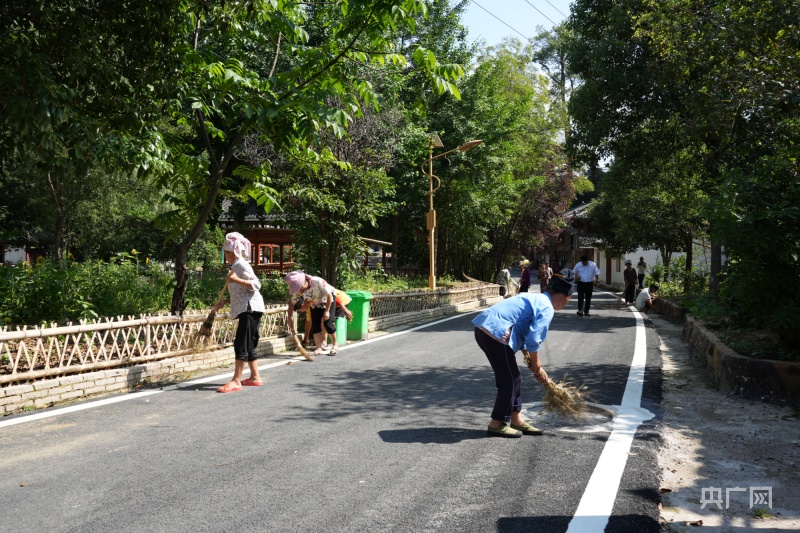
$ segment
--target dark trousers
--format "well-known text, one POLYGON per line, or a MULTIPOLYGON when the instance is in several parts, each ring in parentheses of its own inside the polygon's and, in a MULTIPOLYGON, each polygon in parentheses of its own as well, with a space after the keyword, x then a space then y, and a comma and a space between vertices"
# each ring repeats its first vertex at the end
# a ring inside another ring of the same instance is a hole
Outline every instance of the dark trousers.
POLYGON ((521 393, 521 384, 522 380, 519 368, 516 362, 515 354, 510 347, 497 341, 481 329, 475 328, 475 335, 476 342, 486 355, 494 372, 497 390, 497 396, 491 416, 492 419, 510 422, 512 413, 513 412, 522 410, 521 393))
POLYGON ((639 287, 641 290, 643 287, 643 283, 645 276, 645 274, 638 274, 637 277, 638 277, 639 287))
POLYGON ((628 284, 630 285, 626 285, 625 294, 625 303, 634 303, 635 299, 635 291, 636 287, 635 284, 628 284))
POLYGON ((329 317, 327 321, 324 321, 325 308, 311 308, 311 315, 312 322, 311 333, 316 334, 322 332, 323 327, 328 334, 336 333, 336 319, 344 316, 344 312, 339 305, 333 305, 334 311, 329 317))
POLYGON ((256 348, 260 339, 259 330, 259 326, 262 313, 258 312, 247 311, 238 315, 238 323, 234 341, 234 352, 236 360, 251 361, 257 359, 256 348))
POLYGON ((588 313, 590 309, 590 305, 592 297, 593 289, 593 282, 581 282, 577 282, 578 304, 578 310, 583 312, 588 313), (583 304, 585 299, 585 305, 583 304))

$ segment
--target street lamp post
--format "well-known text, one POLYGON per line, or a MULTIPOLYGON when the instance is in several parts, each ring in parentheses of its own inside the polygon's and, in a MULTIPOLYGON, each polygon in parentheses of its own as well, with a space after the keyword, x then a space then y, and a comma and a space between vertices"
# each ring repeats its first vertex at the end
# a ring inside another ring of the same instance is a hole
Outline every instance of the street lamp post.
POLYGON ((436 214, 433 203, 433 195, 440 186, 441 183, 439 178, 433 174, 433 160, 443 157, 456 151, 465 152, 481 144, 483 140, 471 140, 452 150, 433 156, 433 149, 445 147, 437 134, 429 134, 429 156, 427 162, 427 173, 423 165, 421 171, 429 177, 429 209, 427 217, 427 224, 429 243, 429 288, 432 290, 436 288, 435 261, 435 240, 436 214), (433 182, 434 178, 438 184, 434 189, 433 182))

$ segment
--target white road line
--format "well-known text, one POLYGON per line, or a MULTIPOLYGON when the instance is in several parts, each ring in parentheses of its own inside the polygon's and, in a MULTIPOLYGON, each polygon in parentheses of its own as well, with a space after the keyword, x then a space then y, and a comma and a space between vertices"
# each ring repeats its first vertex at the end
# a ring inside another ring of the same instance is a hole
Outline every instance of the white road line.
MULTIPOLYGON (((0 421, 0 429, 15 425, 53 417, 78 411, 99 407, 124 401, 139 399, 143 397, 161 393, 166 390, 160 389, 126 394, 71 406, 32 414, 25 416, 20 416, 0 421)), ((442 323, 469 315, 481 311, 482 309, 463 313, 408 329, 340 347, 340 351, 365 345, 430 327, 442 323)), ((179 388, 211 382, 229 378, 233 376, 233 371, 186 382, 176 385, 179 388)), ((283 360, 259 366, 259 371, 286 365, 287 361, 283 360)), ((290 359, 294 361, 301 361, 305 359, 301 356, 290 359)))
POLYGON ((638 428, 643 422, 651 419, 654 415, 641 407, 641 402, 646 362, 646 331, 643 318, 635 308, 632 310, 636 319, 636 332, 633 358, 621 405, 615 418, 611 433, 590 479, 573 518, 570 522, 567 533, 603 532, 611 515, 634 436, 638 428))

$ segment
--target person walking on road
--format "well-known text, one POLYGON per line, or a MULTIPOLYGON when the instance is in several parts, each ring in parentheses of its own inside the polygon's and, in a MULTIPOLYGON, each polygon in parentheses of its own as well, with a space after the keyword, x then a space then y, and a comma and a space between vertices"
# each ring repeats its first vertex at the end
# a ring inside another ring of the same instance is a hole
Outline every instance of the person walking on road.
POLYGON ((496 284, 500 286, 499 295, 505 298, 509 297, 513 295, 510 285, 514 287, 519 288, 519 284, 512 278, 509 268, 502 268, 498 274, 496 280, 496 284))
POLYGON ((645 262, 643 257, 641 256, 636 268, 637 270, 638 281, 639 285, 639 289, 643 289, 643 282, 645 277, 647 266, 646 262, 645 262))
POLYGON ((487 431, 489 436, 515 438, 525 435, 538 435, 542 433, 522 417, 521 385, 522 379, 515 357, 518 350, 530 357, 530 369, 538 382, 545 384, 549 379, 540 362, 538 352, 545 339, 555 311, 563 309, 570 300, 571 284, 559 277, 553 279, 544 293, 523 293, 498 303, 481 313, 472 322, 475 326, 475 340, 486 355, 494 372, 497 394, 487 431))
POLYGON ((542 263, 538 271, 538 279, 540 287, 540 292, 544 293, 552 275, 552 271, 548 267, 547 263, 542 263))
POLYGON ((522 270, 519 280, 519 293, 528 292, 531 282, 530 261, 525 259, 520 262, 520 266, 522 270))
POLYGON ((590 307, 594 285, 599 283, 600 270, 594 262, 589 260, 588 255, 585 254, 581 256, 580 261, 573 269, 575 273, 576 277, 578 297, 578 307, 577 316, 590 316, 590 307))
POLYGON ((625 286, 625 305, 633 305, 635 298, 635 292, 637 280, 637 274, 632 265, 632 261, 629 259, 625 261, 626 268, 623 273, 625 286))
POLYGON ((238 232, 227 233, 223 249, 226 262, 231 263, 231 268, 227 275, 227 288, 230 298, 226 301, 215 304, 214 308, 216 312, 226 303, 231 303, 230 318, 239 320, 234 340, 234 353, 235 359, 234 376, 230 382, 217 389, 217 392, 224 393, 240 391, 243 386, 263 386, 258 369, 256 348, 259 340, 259 326, 262 315, 265 311, 264 301, 260 293, 261 284, 248 260, 250 256, 251 242, 238 232), (250 370, 250 378, 241 380, 246 363, 250 370))

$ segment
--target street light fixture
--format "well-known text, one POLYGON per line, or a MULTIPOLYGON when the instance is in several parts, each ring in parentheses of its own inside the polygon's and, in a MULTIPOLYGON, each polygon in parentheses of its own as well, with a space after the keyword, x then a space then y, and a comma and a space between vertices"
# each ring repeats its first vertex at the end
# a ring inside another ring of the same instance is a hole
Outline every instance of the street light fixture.
POLYGON ((452 150, 433 156, 433 149, 445 147, 437 134, 429 134, 429 156, 427 161, 428 169, 426 173, 424 165, 421 165, 422 172, 429 177, 429 211, 427 217, 427 225, 429 241, 429 288, 433 291, 436 287, 435 262, 435 249, 434 230, 436 226, 436 213, 433 206, 433 194, 440 187, 441 183, 439 178, 433 174, 433 169, 432 164, 434 159, 438 159, 456 151, 465 152, 481 144, 483 140, 471 140, 452 150), (434 178, 438 184, 434 189, 433 182, 434 178))

